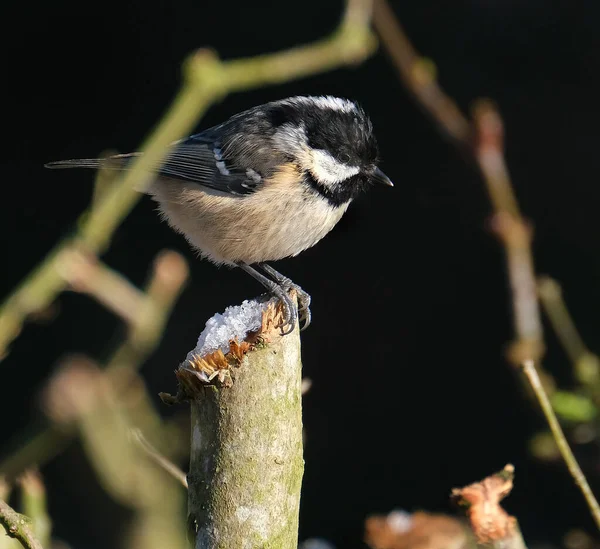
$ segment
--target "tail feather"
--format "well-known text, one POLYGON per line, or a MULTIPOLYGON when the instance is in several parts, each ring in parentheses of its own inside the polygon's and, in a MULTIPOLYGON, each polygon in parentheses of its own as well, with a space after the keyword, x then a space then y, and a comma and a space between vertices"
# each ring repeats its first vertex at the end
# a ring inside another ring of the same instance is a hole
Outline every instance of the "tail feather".
POLYGON ((58 169, 81 168, 99 168, 103 165, 101 160, 97 159, 72 159, 70 160, 55 161, 44 164, 44 167, 51 169, 58 169))
POLYGON ((106 158, 86 159, 73 159, 49 162, 44 165, 46 168, 53 169, 87 168, 94 169, 104 168, 117 169, 124 169, 132 158, 139 155, 139 153, 132 153, 128 154, 122 154, 111 156, 106 158))

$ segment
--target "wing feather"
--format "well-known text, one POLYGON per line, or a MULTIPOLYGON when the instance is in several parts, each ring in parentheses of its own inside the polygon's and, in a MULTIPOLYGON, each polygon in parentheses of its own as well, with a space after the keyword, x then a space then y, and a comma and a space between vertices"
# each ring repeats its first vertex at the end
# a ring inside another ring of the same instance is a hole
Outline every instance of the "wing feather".
MULTIPOLYGON (((236 164, 235 158, 231 152, 234 148, 228 143, 227 152, 223 152, 219 139, 220 133, 216 127, 173 143, 167 156, 156 170, 158 175, 192 182, 207 188, 234 195, 245 195, 253 193, 262 182, 262 174, 256 169, 250 169, 247 165, 243 167, 236 164)), ((101 159, 76 159, 47 163, 46 167, 54 169, 79 168, 103 168, 121 170, 127 170, 132 160, 142 153, 135 152, 127 154, 121 154, 101 159)), ((237 150, 237 157, 243 156, 243 151, 237 150)))
POLYGON ((219 143, 208 135, 197 134, 175 144, 158 171, 160 175, 193 182, 208 188, 236 195, 245 195, 254 192, 260 183, 260 177, 256 177, 256 171, 252 172, 253 178, 245 170, 238 168, 232 160, 222 153, 219 143))

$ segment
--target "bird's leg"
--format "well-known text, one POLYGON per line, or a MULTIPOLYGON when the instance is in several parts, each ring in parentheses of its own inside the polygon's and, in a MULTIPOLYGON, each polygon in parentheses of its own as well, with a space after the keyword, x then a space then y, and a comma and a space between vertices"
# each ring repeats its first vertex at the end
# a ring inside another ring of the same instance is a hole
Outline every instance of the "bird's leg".
POLYGON ((249 274, 258 281, 274 295, 280 300, 283 306, 283 311, 282 334, 286 335, 290 333, 295 329, 297 313, 296 307, 289 295, 288 288, 268 278, 252 267, 242 262, 238 262, 236 265, 249 274), (287 330, 284 329, 287 325, 287 330))
POLYGON ((283 288, 287 291, 290 289, 294 289, 297 294, 299 318, 303 324, 301 327, 301 331, 305 330, 311 323, 311 314, 310 310, 311 296, 298 285, 266 263, 262 263, 258 266, 283 288))

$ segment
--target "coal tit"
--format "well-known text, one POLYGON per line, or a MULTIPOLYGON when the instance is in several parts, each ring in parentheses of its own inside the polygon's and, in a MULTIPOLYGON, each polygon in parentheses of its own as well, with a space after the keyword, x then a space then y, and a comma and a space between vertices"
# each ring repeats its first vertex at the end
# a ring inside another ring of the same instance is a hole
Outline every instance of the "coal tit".
MULTIPOLYGON (((393 184, 378 167, 378 149, 371 122, 363 110, 350 100, 327 96, 297 96, 260 105, 235 115, 223 123, 172 144, 165 160, 155 169, 157 175, 145 190, 159 205, 159 211, 173 229, 181 233, 200 254, 215 263, 241 267, 281 300, 284 313, 283 332, 288 333, 294 329, 298 313, 305 329, 310 322, 310 296, 298 286, 265 263, 296 255, 317 243, 336 225, 354 198, 372 183, 393 184), (298 297, 298 312, 288 294, 294 288, 298 297)), ((126 169, 138 152, 101 159, 80 159, 46 163, 49 168, 103 167, 126 169)))

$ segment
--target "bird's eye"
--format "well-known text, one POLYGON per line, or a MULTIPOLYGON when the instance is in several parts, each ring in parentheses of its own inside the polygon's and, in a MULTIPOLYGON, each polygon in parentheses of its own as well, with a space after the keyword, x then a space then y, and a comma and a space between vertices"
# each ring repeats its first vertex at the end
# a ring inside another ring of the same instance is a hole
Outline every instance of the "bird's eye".
POLYGON ((347 153, 342 153, 340 156, 340 160, 344 163, 349 164, 351 159, 349 154, 347 153))

